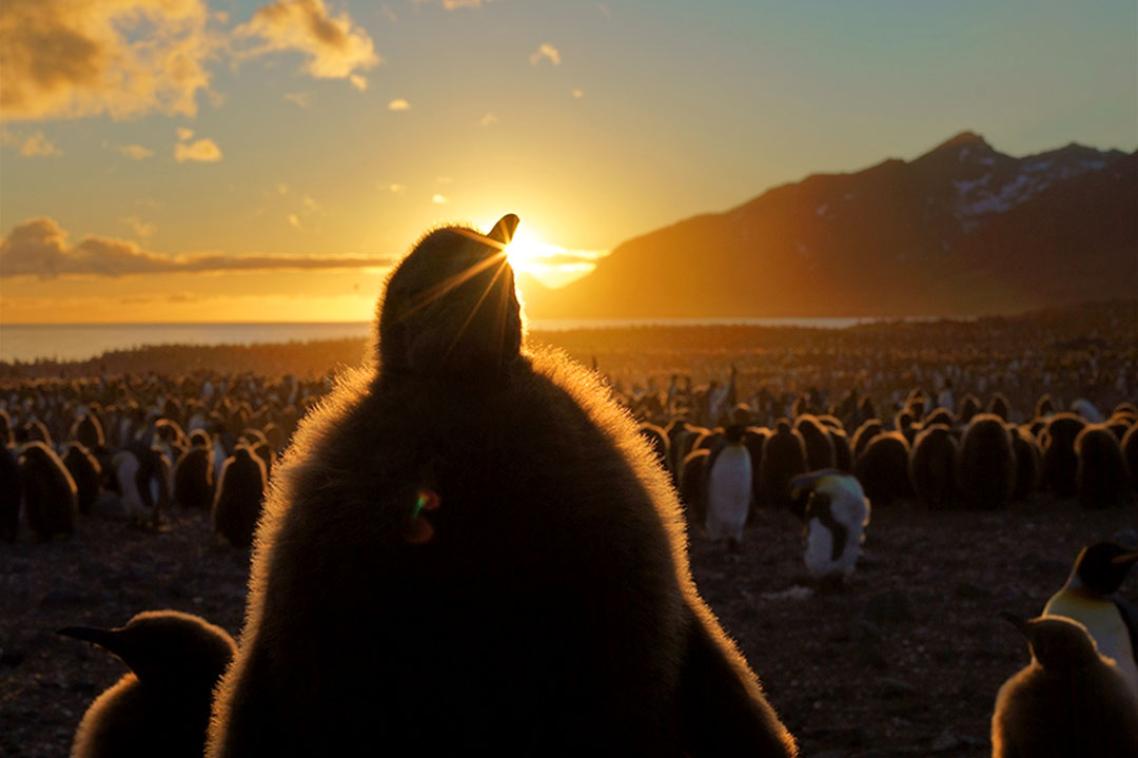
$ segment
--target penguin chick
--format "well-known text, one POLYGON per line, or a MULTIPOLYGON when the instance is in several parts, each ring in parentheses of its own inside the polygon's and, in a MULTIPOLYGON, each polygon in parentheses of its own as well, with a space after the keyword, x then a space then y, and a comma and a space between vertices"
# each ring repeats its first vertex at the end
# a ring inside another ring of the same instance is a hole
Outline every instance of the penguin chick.
POLYGON ((1073 619, 1084 625, 1096 643, 1100 653, 1114 660, 1120 674, 1138 698, 1138 668, 1135 661, 1135 653, 1138 649, 1138 616, 1133 607, 1116 594, 1120 588, 1132 566, 1138 563, 1138 551, 1129 550, 1117 544, 1103 542, 1083 547, 1075 561, 1071 574, 1064 586, 1049 599, 1043 610, 1043 616, 1061 616, 1073 619))
POLYGON ((204 749, 213 689, 237 649, 228 632, 194 615, 168 610, 140 612, 123 627, 112 629, 73 627, 60 630, 59 634, 97 644, 119 658, 132 670, 94 700, 81 720, 71 750, 71 758, 127 758, 155 756, 199 758, 204 749))
POLYGON ((1045 616, 1025 621, 1006 616, 1027 638, 1032 658, 1028 665, 1009 679, 999 690, 992 719, 991 736, 994 758, 1013 758, 1021 756, 1040 758, 1094 755, 1123 757, 1138 755, 1138 704, 1112 661, 1100 654, 1093 640, 1082 625, 1066 618, 1045 616))

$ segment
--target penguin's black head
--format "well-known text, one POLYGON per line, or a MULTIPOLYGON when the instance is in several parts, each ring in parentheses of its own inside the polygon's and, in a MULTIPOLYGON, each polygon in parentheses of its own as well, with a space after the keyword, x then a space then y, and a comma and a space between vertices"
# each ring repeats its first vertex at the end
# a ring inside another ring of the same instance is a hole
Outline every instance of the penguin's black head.
POLYGON ((196 616, 175 611, 147 611, 136 615, 123 627, 108 629, 85 627, 71 627, 60 630, 59 634, 97 644, 121 659, 143 683, 157 687, 172 685, 182 688, 198 684, 211 688, 224 671, 236 651, 236 646, 228 633, 196 616))
POLYGON ((1100 661, 1097 645, 1082 624, 1068 618, 1059 616, 1042 616, 1025 620, 1010 614, 1004 614, 1004 618, 1013 624, 1027 639, 1033 658, 1046 670, 1056 672, 1068 671, 1092 665, 1100 661))
POLYGON ((1075 562, 1075 574, 1085 589, 1091 592, 1102 595, 1110 595, 1118 591, 1131 568, 1138 560, 1138 550, 1128 549, 1115 543, 1101 542, 1082 548, 1075 562))
POLYGON ((388 281, 379 316, 379 348, 382 377, 408 376, 457 380, 469 383, 491 383, 502 378, 521 352, 522 332, 521 310, 515 289, 514 275, 504 252, 519 222, 518 216, 507 214, 485 235, 468 228, 450 227, 439 229, 426 236, 394 271, 388 281))

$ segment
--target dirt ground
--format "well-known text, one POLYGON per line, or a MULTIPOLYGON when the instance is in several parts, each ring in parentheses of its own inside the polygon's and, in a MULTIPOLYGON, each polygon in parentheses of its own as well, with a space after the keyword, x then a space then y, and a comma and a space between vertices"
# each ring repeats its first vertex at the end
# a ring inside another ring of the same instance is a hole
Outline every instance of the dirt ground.
MULTIPOLYGON (((802 597, 794 588, 803 575, 798 524, 783 514, 759 513, 742 552, 733 556, 695 534, 692 539, 692 559, 698 585, 763 681, 772 702, 801 744, 803 756, 980 756, 989 754, 989 717, 996 692, 1001 683, 1027 661, 1026 647, 1015 631, 997 615, 1004 610, 1033 615, 1065 579, 1079 546, 1138 526, 1135 510, 1084 513, 1070 503, 1039 502, 1004 513, 930 513, 901 508, 874 512, 863 561, 849 586, 840 593, 802 597)), ((181 514, 161 533, 141 531, 116 522, 85 519, 72 540, 41 544, 0 544, 0 754, 14 758, 66 755, 72 734, 90 700, 125 672, 120 662, 90 646, 57 636, 54 631, 67 625, 118 625, 143 609, 174 608, 199 614, 237 633, 243 612, 248 553, 217 544, 203 515, 181 514)), ((1138 596, 1138 576, 1131 576, 1123 594, 1138 596)))

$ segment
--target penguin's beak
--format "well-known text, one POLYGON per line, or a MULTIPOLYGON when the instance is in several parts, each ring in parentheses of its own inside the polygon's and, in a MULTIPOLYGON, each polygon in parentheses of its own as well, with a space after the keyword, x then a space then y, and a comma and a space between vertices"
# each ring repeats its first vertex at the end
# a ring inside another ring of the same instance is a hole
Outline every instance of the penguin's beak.
POLYGON ((1112 559, 1111 564, 1122 567, 1128 567, 1138 563, 1138 550, 1130 553, 1119 555, 1112 559))
POLYGON ((90 642, 100 646, 112 652, 116 652, 118 637, 117 631, 90 627, 69 627, 58 630, 57 634, 79 640, 90 642))

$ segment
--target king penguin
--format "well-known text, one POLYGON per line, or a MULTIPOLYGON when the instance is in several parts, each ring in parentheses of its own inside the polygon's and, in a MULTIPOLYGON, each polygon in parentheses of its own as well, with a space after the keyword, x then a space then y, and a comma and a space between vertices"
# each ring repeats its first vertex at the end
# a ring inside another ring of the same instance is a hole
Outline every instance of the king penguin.
POLYGON ((1031 662, 1003 684, 998 693, 991 724, 992 758, 1068 758, 1078 756, 1113 756, 1119 758, 1138 755, 1138 702, 1129 690, 1113 662, 1102 656, 1083 625, 1066 618, 1044 616, 1025 621, 1007 616, 1027 639, 1031 654, 1031 662))
POLYGON ((95 699, 82 718, 72 746, 71 758, 201 757, 204 747, 213 688, 236 651, 230 634, 194 615, 173 611, 147 611, 134 616, 124 627, 113 629, 70 627, 59 631, 61 635, 94 643, 118 657, 132 670, 95 699))
POLYGON ((505 249, 519 220, 508 214, 485 235, 466 227, 441 227, 427 234, 390 274, 380 306, 373 363, 341 378, 334 393, 306 417, 275 474, 254 545, 246 620, 237 655, 216 693, 207 756, 345 756, 365 751, 390 755, 795 755, 794 741, 766 700, 755 676, 697 591, 688 567, 683 519, 671 483, 633 421, 594 373, 554 351, 523 348, 523 320, 505 249))
POLYGON ((1084 625, 1096 642, 1100 652, 1115 661, 1119 671, 1138 698, 1138 668, 1135 661, 1135 653, 1138 649, 1138 615, 1132 606, 1116 594, 1132 566, 1138 562, 1138 552, 1113 543, 1103 542, 1084 547, 1079 553, 1069 578, 1062 588, 1049 599, 1043 610, 1043 616, 1063 616, 1077 620, 1084 625))
POLYGON ((871 514, 870 503, 856 477, 834 469, 814 471, 797 477, 790 483, 792 494, 796 499, 805 497, 805 547, 804 560, 808 571, 813 578, 821 582, 840 583, 850 576, 855 569, 871 514))
POLYGON ((707 510, 706 527, 709 537, 714 540, 726 539, 729 548, 736 550, 742 541, 743 533, 753 496, 753 478, 752 459, 744 439, 746 428, 745 419, 736 418, 724 430, 724 444, 711 451, 707 473, 707 510))

